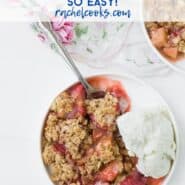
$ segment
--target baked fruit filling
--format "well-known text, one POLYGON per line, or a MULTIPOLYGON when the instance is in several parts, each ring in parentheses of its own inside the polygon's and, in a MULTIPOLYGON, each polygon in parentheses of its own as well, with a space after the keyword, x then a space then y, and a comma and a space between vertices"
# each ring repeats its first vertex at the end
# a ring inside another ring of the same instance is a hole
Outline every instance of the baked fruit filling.
POLYGON ((175 61, 181 57, 184 57, 185 55, 185 23, 183 22, 149 22, 145 24, 149 35, 151 40, 153 44, 162 54, 166 56, 173 61, 175 61))
POLYGON ((120 82, 101 77, 102 78, 94 78, 89 80, 89 83, 95 87, 100 89, 106 92, 105 97, 94 99, 87 99, 85 91, 81 84, 77 84, 60 94, 53 102, 48 113, 43 131, 42 142, 42 155, 44 163, 53 182, 58 185, 160 185, 163 179, 156 179, 145 177, 136 170, 137 158, 129 156, 116 124, 116 120, 118 116, 129 111, 131 104, 129 97, 123 88, 120 82))

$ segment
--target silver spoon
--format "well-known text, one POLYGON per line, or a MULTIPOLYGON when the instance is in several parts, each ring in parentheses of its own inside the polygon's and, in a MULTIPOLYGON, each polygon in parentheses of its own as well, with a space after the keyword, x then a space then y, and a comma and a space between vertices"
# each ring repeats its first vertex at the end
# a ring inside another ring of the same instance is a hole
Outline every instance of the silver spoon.
POLYGON ((41 22, 41 25, 48 31, 50 35, 55 41, 59 48, 61 53, 63 53, 65 57, 64 56, 65 61, 70 67, 76 75, 81 83, 85 89, 87 94, 87 98, 89 99, 96 98, 101 98, 105 96, 105 92, 100 90, 98 90, 92 87, 82 75, 79 70, 76 66, 71 56, 64 45, 59 41, 58 37, 54 31, 53 31, 51 22, 41 22))

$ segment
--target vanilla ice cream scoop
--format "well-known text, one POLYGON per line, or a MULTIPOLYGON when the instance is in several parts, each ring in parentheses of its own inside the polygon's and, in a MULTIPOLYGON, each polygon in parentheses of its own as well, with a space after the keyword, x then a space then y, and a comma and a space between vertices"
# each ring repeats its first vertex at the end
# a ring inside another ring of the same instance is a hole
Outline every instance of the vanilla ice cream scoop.
POLYGON ((151 108, 138 111, 130 112, 123 115, 118 118, 117 122, 119 130, 127 149, 129 150, 129 155, 135 155, 138 159, 137 169, 143 174, 154 178, 159 178, 164 176, 168 174, 170 170, 172 162, 175 158, 176 146, 175 142, 175 138, 173 126, 167 109, 163 107, 155 107, 151 108))

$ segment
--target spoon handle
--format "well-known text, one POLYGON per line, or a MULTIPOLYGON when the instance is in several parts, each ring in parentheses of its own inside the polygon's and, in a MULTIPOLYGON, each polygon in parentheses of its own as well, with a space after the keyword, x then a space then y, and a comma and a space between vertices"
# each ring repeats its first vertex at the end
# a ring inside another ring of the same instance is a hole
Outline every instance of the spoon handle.
POLYGON ((63 57, 64 57, 65 61, 68 65, 73 71, 75 73, 79 80, 82 84, 86 90, 87 92, 93 88, 89 85, 89 84, 83 77, 81 73, 77 67, 76 66, 71 56, 64 45, 59 41, 58 37, 54 32, 52 28, 52 26, 50 22, 41 22, 41 26, 45 28, 52 38, 53 38, 57 45, 60 51, 60 55, 63 57), (63 52, 64 56, 62 55, 63 52))

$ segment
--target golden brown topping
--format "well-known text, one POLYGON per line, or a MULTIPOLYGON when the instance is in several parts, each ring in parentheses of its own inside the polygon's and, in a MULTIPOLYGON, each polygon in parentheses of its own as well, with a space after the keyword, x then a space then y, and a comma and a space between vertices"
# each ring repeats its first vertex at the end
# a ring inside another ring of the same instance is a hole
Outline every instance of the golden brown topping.
POLYGON ((51 172, 51 177, 54 182, 60 181, 61 185, 62 185, 63 182, 63 184, 71 182, 72 180, 76 180, 78 176, 76 171, 74 170, 73 166, 72 166, 68 163, 66 161, 63 156, 57 155, 55 163, 53 163, 49 166, 50 174, 51 172))
POLYGON ((55 162, 55 159, 57 154, 54 150, 53 146, 51 145, 46 145, 42 154, 43 158, 45 164, 48 165, 53 164, 51 163, 55 162))
POLYGON ((103 98, 98 99, 86 100, 87 112, 88 114, 93 115, 94 118, 97 123, 102 127, 108 127, 114 124, 117 116, 119 115, 119 113, 116 109, 118 103, 118 99, 114 97, 108 93, 107 93, 105 97, 103 98))
POLYGON ((105 137, 102 137, 93 150, 90 149, 84 162, 85 168, 82 170, 85 170, 85 172, 83 171, 84 174, 93 174, 97 172, 101 167, 112 161, 116 159, 121 158, 117 144, 112 141, 112 137, 108 136, 103 136, 105 137))
POLYGON ((68 93, 64 92, 60 94, 54 101, 51 106, 51 110, 55 112, 56 112, 58 117, 64 119, 66 118, 67 114, 71 112, 73 107, 74 101, 74 100, 68 93))
POLYGON ((180 41, 178 46, 178 50, 183 53, 185 53, 185 41, 183 40, 184 41, 180 41))
POLYGON ((62 120, 59 124, 60 130, 60 143, 64 143, 65 146, 71 155, 73 159, 77 159, 81 157, 81 154, 79 150, 80 149, 80 145, 82 144, 84 140, 87 136, 87 132, 85 126, 87 123, 88 122, 80 118, 76 119, 71 119, 63 121, 62 120))
POLYGON ((47 141, 49 142, 53 141, 57 141, 59 136, 58 132, 58 128, 57 123, 58 123, 58 119, 55 113, 50 113, 48 116, 46 123, 46 126, 44 130, 44 135, 47 141))
POLYGON ((43 157, 43 159, 46 165, 48 165, 49 170, 51 174, 51 177, 53 181, 60 181, 64 184, 73 179, 76 179, 78 175, 77 174, 77 173, 71 165, 65 160, 64 156, 61 155, 55 151, 53 146, 51 145, 46 145, 42 155, 43 157))

